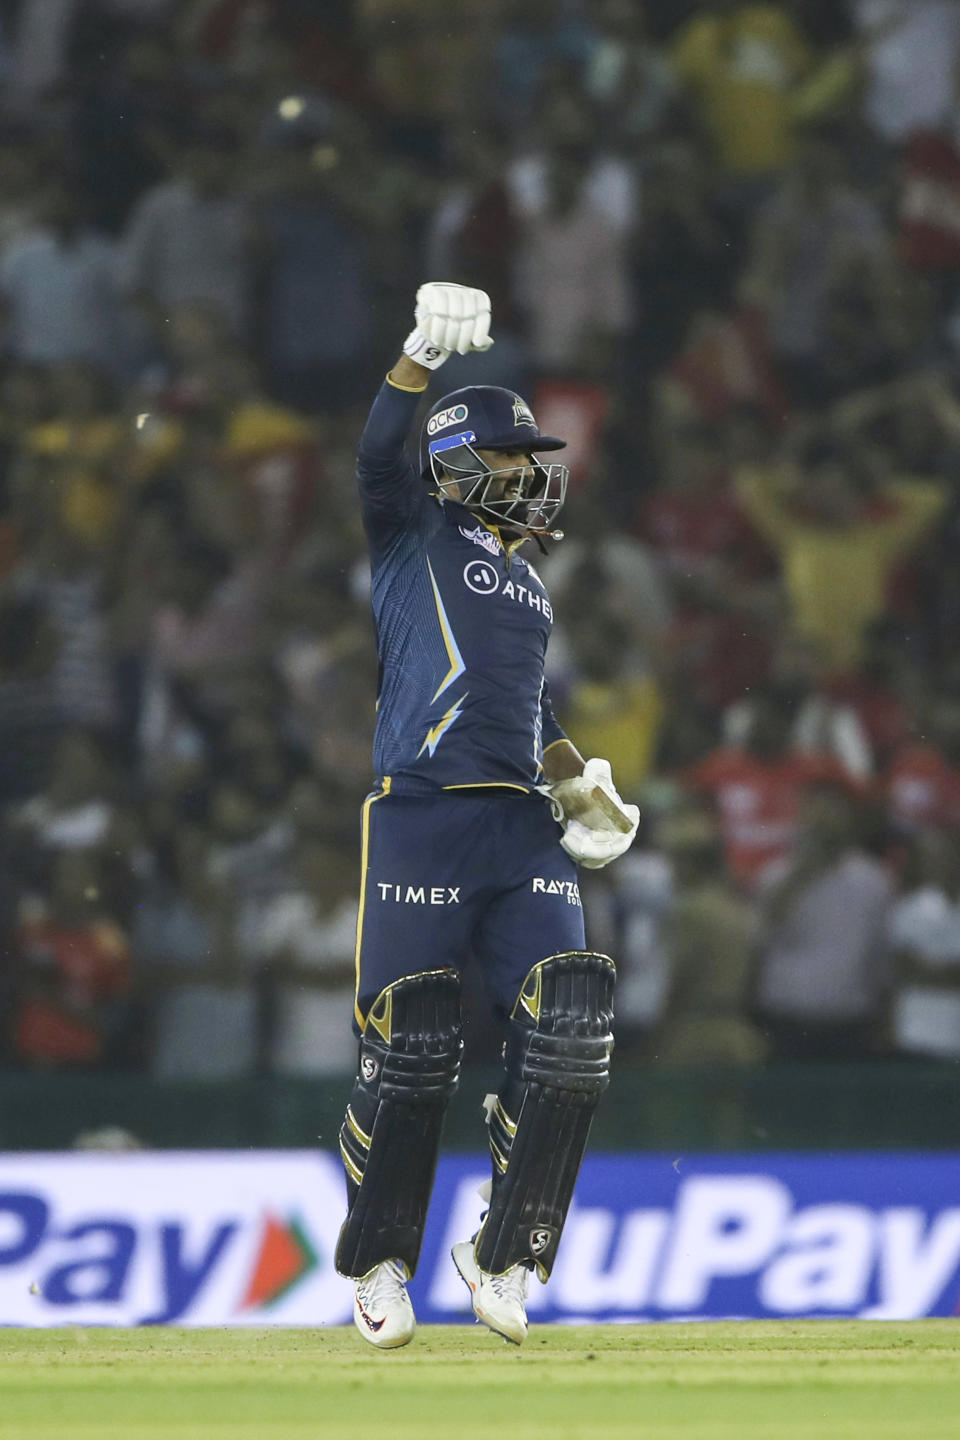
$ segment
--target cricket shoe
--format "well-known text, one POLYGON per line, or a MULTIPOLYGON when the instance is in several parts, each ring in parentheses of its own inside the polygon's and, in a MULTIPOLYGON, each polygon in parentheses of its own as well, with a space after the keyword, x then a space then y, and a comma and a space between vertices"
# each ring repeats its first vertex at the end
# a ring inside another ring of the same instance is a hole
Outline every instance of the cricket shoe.
POLYGON ((385 1349, 402 1347, 412 1339, 416 1328, 416 1321, 412 1305, 407 1292, 405 1272, 397 1260, 390 1259, 378 1264, 357 1281, 355 1289, 354 1322, 361 1335, 374 1346, 385 1349))
POLYGON ((493 1275, 481 1270, 476 1261, 473 1241, 455 1243, 451 1252, 455 1267, 470 1290, 474 1313, 480 1321, 507 1340, 518 1345, 523 1343, 528 1329, 526 1302, 529 1270, 519 1263, 502 1275, 493 1275))

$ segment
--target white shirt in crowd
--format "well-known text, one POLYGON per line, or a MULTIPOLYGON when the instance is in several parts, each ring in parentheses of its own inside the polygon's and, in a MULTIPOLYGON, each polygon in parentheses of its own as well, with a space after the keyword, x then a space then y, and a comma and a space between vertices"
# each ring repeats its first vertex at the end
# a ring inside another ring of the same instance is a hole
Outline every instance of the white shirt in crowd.
POLYGON ((956 982, 956 971, 960 964, 960 901, 951 899, 936 886, 925 886, 901 898, 892 911, 890 927, 890 947, 929 970, 929 983, 908 982, 901 987, 895 998, 892 1019, 893 1041, 896 1048, 907 1053, 954 1060, 960 1058, 960 986, 956 982), (954 985, 942 983, 948 970, 954 970, 954 985))
POLYGON ((960 7, 955 0, 857 0, 855 16, 861 34, 877 31, 878 37, 868 49, 868 81, 865 101, 866 113, 874 129, 891 143, 900 142, 917 129, 938 128, 949 120, 954 105, 956 67, 960 56, 960 7))
MULTIPOLYGON (((851 851, 802 890, 783 921, 768 933, 758 985, 758 1004, 766 1014, 790 1020, 829 1024, 867 1021, 877 1016, 890 979, 886 933, 891 883, 885 867, 867 855, 851 851)), ((775 884, 784 871, 779 863, 763 879, 775 884)))
POLYGON ((548 164, 542 157, 532 156, 514 163, 507 180, 523 227, 523 239, 516 261, 515 282, 528 310, 531 332, 531 356, 539 368, 564 370, 574 363, 583 340, 592 333, 612 338, 627 332, 632 319, 632 303, 626 240, 636 211, 635 183, 627 167, 615 159, 598 160, 585 177, 577 202, 562 216, 550 212, 548 164))

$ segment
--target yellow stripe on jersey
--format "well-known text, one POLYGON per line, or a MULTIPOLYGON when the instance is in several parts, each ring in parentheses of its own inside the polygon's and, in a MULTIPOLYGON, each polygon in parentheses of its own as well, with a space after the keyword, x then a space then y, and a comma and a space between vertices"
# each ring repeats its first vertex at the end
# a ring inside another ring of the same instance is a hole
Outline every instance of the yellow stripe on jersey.
POLYGON ((438 723, 428 731, 423 743, 420 748, 417 758, 427 750, 431 756, 435 753, 436 747, 443 735, 459 716, 462 712, 460 707, 466 697, 466 693, 456 699, 438 723))
POLYGON ((382 790, 376 794, 367 797, 362 808, 362 839, 360 891, 355 950, 355 1017, 361 1029, 365 1027, 365 1018, 359 1008, 360 964, 367 878, 369 863, 369 843, 370 811, 372 806, 377 800, 390 793, 391 785, 391 776, 384 777, 382 790))
POLYGON ((515 790, 528 795, 531 790, 529 786, 500 781, 485 781, 483 782, 466 782, 446 785, 441 788, 445 791, 472 788, 515 790))
POLYGON ((434 573, 428 559, 427 564, 443 640, 450 667, 446 675, 431 700, 431 705, 461 675, 465 672, 466 667, 453 634, 451 626, 444 607, 434 573))

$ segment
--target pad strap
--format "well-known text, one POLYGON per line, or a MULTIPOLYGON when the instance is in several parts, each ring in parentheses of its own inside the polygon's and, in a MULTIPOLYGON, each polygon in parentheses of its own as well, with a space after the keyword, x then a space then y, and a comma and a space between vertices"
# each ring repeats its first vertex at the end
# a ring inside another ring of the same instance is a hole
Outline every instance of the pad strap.
POLYGON ((406 977, 383 990, 369 1011, 360 1047, 359 1073, 340 1133, 340 1148, 347 1178, 349 1210, 338 1241, 335 1266, 342 1275, 359 1278, 383 1260, 398 1259, 411 1277, 416 1269, 437 1160, 444 1113, 458 1082, 462 1048, 459 975, 451 969, 406 977))
POLYGON ((507 1075, 490 1115, 490 1144, 494 1171, 491 1203, 476 1241, 477 1264, 488 1273, 503 1274, 520 1262, 535 1267, 542 1280, 549 1278, 586 1145, 594 1111, 609 1082, 615 968, 609 957, 589 952, 569 952, 546 959, 530 971, 512 1013, 506 1051, 507 1075))

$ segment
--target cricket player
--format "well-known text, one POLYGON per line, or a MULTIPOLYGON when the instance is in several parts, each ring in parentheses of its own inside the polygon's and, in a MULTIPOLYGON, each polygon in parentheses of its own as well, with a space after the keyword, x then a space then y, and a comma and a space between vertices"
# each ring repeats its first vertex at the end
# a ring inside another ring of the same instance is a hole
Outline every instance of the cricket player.
POLYGON ((428 282, 417 293, 416 324, 373 404, 358 447, 359 492, 372 561, 372 595, 380 668, 374 759, 377 782, 363 809, 355 1023, 360 1037, 358 1074, 339 1136, 349 1203, 337 1250, 337 1270, 356 1281, 355 1324, 367 1341, 384 1349, 409 1343, 416 1323, 406 1286, 417 1265, 446 1106, 457 1085, 461 1058, 460 968, 478 963, 491 1004, 507 1026, 502 1087, 488 1102, 492 1184, 478 1235, 454 1246, 452 1256, 481 1322, 517 1345, 525 1339, 528 1275, 549 1278, 597 1102, 609 1081, 614 963, 586 948, 577 866, 602 867, 629 848, 640 813, 620 800, 605 760, 584 761, 553 717, 543 665, 553 617, 547 591, 519 548, 550 535, 566 493, 567 467, 540 459, 566 442, 542 433, 521 396, 496 386, 470 386, 446 395, 431 408, 423 429, 419 473, 406 456, 405 441, 430 376, 451 354, 489 349, 490 302, 483 290, 428 282))

